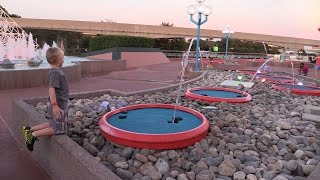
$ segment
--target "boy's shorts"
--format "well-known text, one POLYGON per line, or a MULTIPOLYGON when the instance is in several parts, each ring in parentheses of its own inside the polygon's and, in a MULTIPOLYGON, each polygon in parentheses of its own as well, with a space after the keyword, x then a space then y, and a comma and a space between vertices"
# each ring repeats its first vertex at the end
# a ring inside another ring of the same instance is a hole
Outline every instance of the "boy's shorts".
POLYGON ((316 71, 317 70, 320 70, 320 66, 315 66, 316 71))
POLYGON ((65 134, 67 131, 67 127, 66 118, 68 111, 67 113, 67 108, 63 109, 62 108, 63 112, 61 115, 61 118, 57 119, 54 117, 53 113, 53 109, 50 103, 48 101, 47 105, 47 109, 50 125, 53 129, 56 135, 57 134, 65 134))

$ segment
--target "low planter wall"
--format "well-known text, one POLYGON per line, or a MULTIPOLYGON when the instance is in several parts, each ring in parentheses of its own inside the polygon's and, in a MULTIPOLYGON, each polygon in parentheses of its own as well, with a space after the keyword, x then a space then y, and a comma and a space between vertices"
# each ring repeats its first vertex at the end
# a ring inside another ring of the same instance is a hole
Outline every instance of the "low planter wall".
MULTIPOLYGON (((34 152, 27 152, 48 174, 52 179, 57 180, 73 179, 80 180, 119 180, 121 179, 75 142, 67 135, 61 135, 59 136, 55 136, 48 138, 41 138, 39 142, 36 143, 34 152)), ((37 112, 33 105, 35 105, 40 102, 46 102, 47 97, 36 97, 38 98, 18 99, 14 100, 12 107, 12 115, 13 121, 9 125, 19 143, 24 146, 24 139, 20 128, 24 125, 36 125, 47 121, 44 117, 37 112)), ((126 93, 109 89, 97 91, 80 93, 70 95, 70 98, 87 98, 101 96, 105 94, 109 94, 113 96, 122 96, 141 95, 147 93, 152 93, 165 90, 173 89, 177 90, 178 84, 168 86, 130 93, 126 93)), ((183 82, 183 84, 191 83, 200 80, 206 75, 204 71, 201 75, 191 80, 183 82)))
MULTIPOLYGON (((46 85, 48 85, 48 78, 49 68, 45 69, 36 69, 20 70, 0 71, 0 89, 2 90, 7 89, 11 89, 28 88, 46 85)), ((81 71, 81 64, 76 63, 75 65, 64 67, 63 70, 69 82, 73 82, 78 81, 82 78, 81 71)))
MULTIPOLYGON (((114 173, 94 158, 85 150, 70 138, 66 135, 61 135, 59 136, 54 136, 50 138, 41 138, 39 142, 35 146, 35 150, 29 154, 48 174, 52 179, 56 180, 75 179, 80 180, 97 179, 95 180, 120 179, 114 173)), ((15 100, 13 103, 13 110, 12 112, 14 123, 10 125, 13 132, 20 143, 24 143, 21 131, 21 127, 24 125, 34 125, 47 122, 41 115, 36 112, 35 108, 31 106, 22 100, 15 100)))
POLYGON ((110 72, 113 71, 125 70, 126 68, 126 60, 91 60, 89 61, 85 61, 81 62, 81 68, 82 76, 86 76, 94 74, 105 74, 110 72))
MULTIPOLYGON (((0 90, 13 89, 28 88, 42 86, 48 86, 48 78, 49 68, 43 69, 12 70, 8 71, 0 71, 0 90)), ((126 69, 126 60, 119 60, 115 61, 111 60, 106 61, 96 60, 88 61, 76 62, 74 65, 63 67, 63 71, 65 74, 69 82, 73 82, 80 81, 83 76, 95 75, 100 74, 105 74, 114 71, 122 70, 126 69)))

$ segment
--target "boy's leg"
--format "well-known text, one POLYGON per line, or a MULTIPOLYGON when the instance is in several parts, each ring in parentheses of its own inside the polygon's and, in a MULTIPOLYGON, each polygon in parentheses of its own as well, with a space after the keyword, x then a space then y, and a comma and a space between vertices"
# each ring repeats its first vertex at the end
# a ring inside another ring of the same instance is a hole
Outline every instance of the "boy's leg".
POLYGON ((37 131, 42 129, 49 128, 50 127, 50 123, 45 123, 35 126, 31 127, 32 132, 33 131, 37 131))
POLYGON ((33 151, 33 146, 35 141, 38 140, 38 139, 31 134, 33 133, 30 127, 23 127, 22 130, 24 136, 25 142, 26 145, 29 151, 33 151))
POLYGON ((55 133, 54 129, 52 127, 48 127, 48 128, 41 129, 33 132, 32 134, 34 137, 49 136, 54 135, 55 133))
POLYGON ((29 151, 33 151, 33 147, 36 140, 38 140, 37 137, 46 136, 50 136, 55 134, 55 130, 54 132, 53 128, 49 127, 47 128, 46 128, 34 131, 33 133, 33 131, 29 129, 30 130, 25 130, 24 136, 25 140, 25 143, 29 151))

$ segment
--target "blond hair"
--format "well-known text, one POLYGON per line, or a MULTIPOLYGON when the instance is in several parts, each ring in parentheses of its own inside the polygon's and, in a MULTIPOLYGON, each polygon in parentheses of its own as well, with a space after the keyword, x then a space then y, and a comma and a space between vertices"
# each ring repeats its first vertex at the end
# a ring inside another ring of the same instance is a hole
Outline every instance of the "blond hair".
POLYGON ((56 47, 53 47, 49 48, 46 52, 46 58, 49 64, 56 64, 58 62, 59 58, 63 58, 64 54, 64 53, 60 48, 56 47))

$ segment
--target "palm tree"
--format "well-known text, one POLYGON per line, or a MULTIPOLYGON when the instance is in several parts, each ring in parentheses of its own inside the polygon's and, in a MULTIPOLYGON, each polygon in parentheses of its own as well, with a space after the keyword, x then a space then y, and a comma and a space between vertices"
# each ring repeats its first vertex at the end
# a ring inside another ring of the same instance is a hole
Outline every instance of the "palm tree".
POLYGON ((1 9, 11 17, 14 18, 20 18, 22 17, 16 14, 9 14, 9 13, 5 8, 0 5, 0 9, 1 9))
POLYGON ((161 26, 173 27, 173 23, 172 25, 170 22, 163 22, 162 21, 161 26))

